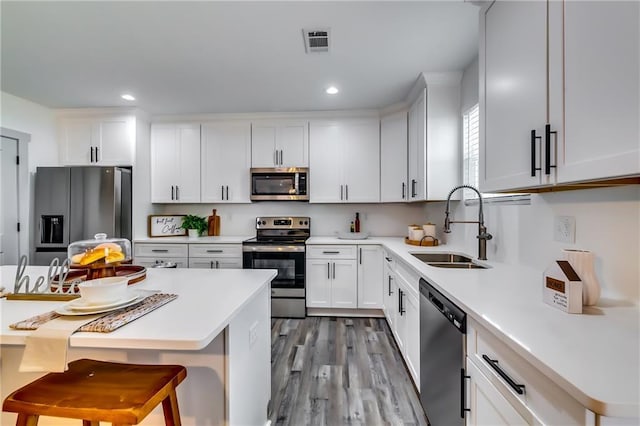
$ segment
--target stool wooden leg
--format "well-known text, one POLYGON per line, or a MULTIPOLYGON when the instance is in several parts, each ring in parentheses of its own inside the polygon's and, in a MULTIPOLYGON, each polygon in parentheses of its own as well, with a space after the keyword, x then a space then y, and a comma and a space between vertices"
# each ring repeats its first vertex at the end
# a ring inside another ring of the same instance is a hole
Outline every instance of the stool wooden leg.
POLYGON ((23 413, 19 413, 17 418, 16 425, 17 426, 36 426, 38 422, 39 416, 37 415, 28 415, 23 413))
POLYGON ((100 422, 98 421, 83 420, 83 426, 100 426, 100 422))
POLYGON ((175 389, 171 389, 168 396, 162 401, 165 423, 166 426, 181 426, 181 423, 177 398, 175 391, 175 389))

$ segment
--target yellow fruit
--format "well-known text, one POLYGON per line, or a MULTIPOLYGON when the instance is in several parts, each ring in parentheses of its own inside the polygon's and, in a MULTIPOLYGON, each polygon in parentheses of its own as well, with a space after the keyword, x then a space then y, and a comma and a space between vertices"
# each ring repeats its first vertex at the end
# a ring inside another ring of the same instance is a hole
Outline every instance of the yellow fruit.
POLYGON ((71 258, 72 263, 80 263, 81 260, 85 254, 86 253, 80 253, 73 255, 71 258))
POLYGON ((98 245, 94 248, 94 250, 101 249, 105 249, 106 253, 115 252, 122 252, 122 247, 117 244, 109 242, 105 242, 98 245))
POLYGON ((105 263, 110 263, 117 262, 123 260, 124 260, 125 256, 122 252, 112 252, 107 255, 105 259, 105 263))
POLYGON ((93 249, 95 250, 87 250, 81 259, 79 263, 84 266, 90 264, 103 258, 107 255, 104 249, 98 250, 93 249))

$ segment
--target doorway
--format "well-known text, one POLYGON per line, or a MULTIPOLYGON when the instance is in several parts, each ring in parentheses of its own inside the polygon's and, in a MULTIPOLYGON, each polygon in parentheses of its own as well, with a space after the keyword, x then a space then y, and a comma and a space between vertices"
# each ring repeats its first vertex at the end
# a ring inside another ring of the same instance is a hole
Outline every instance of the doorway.
POLYGON ((27 145, 30 139, 29 135, 0 127, 0 260, 0 265, 8 265, 17 264, 21 255, 28 255, 28 228, 30 222, 28 218, 29 191, 28 186, 27 145))

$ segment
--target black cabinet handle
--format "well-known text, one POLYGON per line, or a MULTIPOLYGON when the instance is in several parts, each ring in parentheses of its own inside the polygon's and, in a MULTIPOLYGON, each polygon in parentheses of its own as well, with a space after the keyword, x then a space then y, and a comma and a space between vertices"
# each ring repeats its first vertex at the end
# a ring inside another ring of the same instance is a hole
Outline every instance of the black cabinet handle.
POLYGON ((155 253, 167 253, 168 251, 168 249, 152 249, 151 251, 155 253))
POLYGON ((210 249, 211 250, 206 250, 206 253, 222 253, 225 252, 221 249, 212 250, 210 249))
POLYGON ((172 184, 171 189, 171 200, 174 200, 175 199, 174 194, 174 187, 172 184))
POLYGON ((226 187, 226 199, 228 202, 229 198, 229 189, 227 185, 226 187))
POLYGON ((333 263, 333 279, 337 278, 336 277, 336 265, 334 261, 333 263))
POLYGON ((340 185, 340 199, 343 200, 343 186, 345 185, 340 185))
POLYGON ((554 134, 556 138, 556 146, 557 144, 557 131, 551 131, 551 127, 550 124, 546 124, 545 129, 545 174, 550 176, 551 170, 549 169, 557 167, 555 165, 551 165, 551 134, 554 134))
POLYGON ((93 163, 94 161, 94 148, 92 147, 90 148, 91 154, 91 161, 89 162, 93 163))
POLYGON ((412 193, 411 196, 413 198, 415 198, 417 194, 416 191, 416 187, 417 181, 414 179, 412 179, 411 186, 412 186, 411 193, 412 193))
POLYGON ((402 182, 402 199, 405 199, 406 190, 406 186, 405 182, 402 182))
POLYGON ((389 274, 388 279, 388 295, 390 296, 394 293, 391 290, 391 282, 392 278, 389 274))
POLYGON ((175 200, 179 200, 179 188, 176 184, 176 188, 175 186, 176 189, 175 192, 176 196, 175 198, 177 199, 175 200))
POLYGON ((99 162, 99 148, 97 147, 95 147, 95 162, 99 162))
POLYGON ((341 252, 337 251, 324 251, 321 253, 326 254, 338 254, 341 252))
POLYGON ((534 177, 536 176, 536 171, 541 170, 541 168, 540 167, 536 167, 536 140, 541 140, 541 136, 537 136, 534 128, 532 131, 531 129, 531 176, 534 177))
POLYGON ((470 379, 470 376, 465 375, 465 371, 463 367, 461 370, 461 409, 460 414, 463 419, 465 418, 465 412, 469 412, 472 411, 468 408, 465 408, 466 385, 465 379, 470 379))
POLYGON ((387 257, 385 257, 385 259, 387 262, 391 262, 393 260, 391 258, 387 257))
POLYGON ((331 270, 330 267, 330 263, 327 263, 327 278, 330 279, 331 279, 330 270, 331 270))
POLYGON ((401 316, 407 311, 404 308, 403 299, 404 293, 403 291, 399 289, 399 312, 401 316))
POLYGON ((349 199, 348 194, 348 185, 345 185, 345 200, 348 200, 349 199))
POLYGON ((362 262, 362 248, 359 248, 359 263, 361 266, 362 262))
POLYGON ((518 384, 509 376, 502 370, 498 364, 498 360, 493 360, 485 354, 483 354, 482 357, 490 366, 495 371, 504 379, 515 392, 521 395, 524 394, 525 385, 518 384))
POLYGON ((224 200, 224 186, 221 186, 221 200, 224 200))

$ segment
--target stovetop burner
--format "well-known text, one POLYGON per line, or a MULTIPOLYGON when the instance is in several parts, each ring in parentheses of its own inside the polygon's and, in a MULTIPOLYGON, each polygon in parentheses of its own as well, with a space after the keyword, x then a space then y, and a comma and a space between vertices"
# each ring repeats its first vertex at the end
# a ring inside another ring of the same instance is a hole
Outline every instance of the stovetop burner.
POLYGON ((310 217, 256 217, 256 237, 247 240, 242 244, 253 245, 268 245, 297 244, 303 245, 310 236, 310 217))

